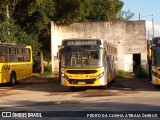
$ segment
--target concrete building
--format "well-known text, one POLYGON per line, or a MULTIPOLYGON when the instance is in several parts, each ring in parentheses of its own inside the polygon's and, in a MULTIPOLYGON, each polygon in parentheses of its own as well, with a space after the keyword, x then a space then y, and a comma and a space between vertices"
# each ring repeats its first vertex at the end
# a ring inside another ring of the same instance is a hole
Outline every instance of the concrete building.
MULTIPOLYGON (((64 26, 65 25, 62 26, 54 24, 54 22, 51 22, 51 34, 52 54, 52 60, 55 60, 53 56, 56 56, 57 54, 58 47, 56 46, 60 45, 62 40, 66 38, 84 38, 91 37, 100 38, 105 40, 111 43, 116 45, 118 49, 118 69, 121 69, 132 73, 136 66, 146 66, 147 62, 147 49, 146 30, 145 21, 141 20, 143 21, 132 21, 112 22, 95 22, 75 23, 70 25, 64 26)), ((51 67, 54 69, 57 69, 57 66, 53 66, 56 64, 52 63, 55 64, 51 67)))

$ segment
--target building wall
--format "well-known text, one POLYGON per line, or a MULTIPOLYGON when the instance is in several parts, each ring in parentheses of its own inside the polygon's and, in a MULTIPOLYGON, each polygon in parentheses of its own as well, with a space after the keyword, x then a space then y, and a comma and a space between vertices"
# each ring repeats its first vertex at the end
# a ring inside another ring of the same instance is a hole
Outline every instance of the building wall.
POLYGON ((51 22, 51 35, 52 51, 52 55, 56 56, 58 47, 56 46, 60 45, 62 40, 68 38, 86 38, 91 37, 100 38, 105 40, 116 45, 118 49, 118 69, 120 69, 125 70, 124 65, 125 67, 124 58, 125 54, 131 54, 140 53, 141 55, 141 65, 145 66, 147 62, 147 47, 146 32, 145 21, 130 21, 124 22, 126 21, 122 22, 93 22, 75 23, 70 25, 64 26, 65 25, 62 26, 54 24, 54 22, 51 22))

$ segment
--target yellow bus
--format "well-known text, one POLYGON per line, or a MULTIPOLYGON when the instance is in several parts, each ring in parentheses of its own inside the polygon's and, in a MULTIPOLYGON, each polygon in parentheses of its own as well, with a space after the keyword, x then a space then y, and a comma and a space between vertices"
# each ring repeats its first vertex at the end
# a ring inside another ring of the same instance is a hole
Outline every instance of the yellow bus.
POLYGON ((0 83, 10 83, 10 85, 15 85, 17 81, 23 79, 32 75, 32 50, 31 46, 19 45, 10 44, 4 43, 0 43, 0 83))
POLYGON ((87 38, 79 39, 75 38, 77 39, 71 38, 73 39, 66 39, 62 40, 61 48, 60 46, 58 57, 59 55, 59 74, 60 84, 64 86, 68 86, 72 89, 77 88, 75 87, 95 86, 102 86, 105 88, 107 88, 109 82, 114 81, 116 75, 117 67, 117 50, 115 46, 100 39, 87 38))
POLYGON ((159 87, 160 85, 160 37, 155 37, 152 39, 152 43, 151 46, 150 46, 148 51, 148 55, 150 59, 148 59, 152 62, 149 62, 149 67, 151 68, 149 72, 150 72, 151 77, 150 78, 153 84, 157 86, 155 87, 159 87))

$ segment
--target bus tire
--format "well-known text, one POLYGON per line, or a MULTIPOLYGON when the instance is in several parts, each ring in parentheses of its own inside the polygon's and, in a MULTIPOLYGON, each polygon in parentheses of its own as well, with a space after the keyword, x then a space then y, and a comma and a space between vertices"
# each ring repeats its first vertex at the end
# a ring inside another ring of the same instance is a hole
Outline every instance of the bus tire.
POLYGON ((14 72, 12 72, 10 78, 10 86, 14 86, 16 83, 16 76, 14 72))

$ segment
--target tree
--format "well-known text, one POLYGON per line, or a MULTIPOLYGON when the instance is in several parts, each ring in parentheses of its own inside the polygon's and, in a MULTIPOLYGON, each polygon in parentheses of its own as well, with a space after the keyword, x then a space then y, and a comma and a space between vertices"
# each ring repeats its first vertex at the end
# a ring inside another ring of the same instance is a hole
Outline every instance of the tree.
POLYGON ((66 24, 76 22, 80 20, 81 19, 83 10, 82 7, 83 4, 82 4, 81 0, 55 0, 55 12, 56 10, 54 17, 53 15, 52 20, 56 22, 58 24, 66 24))
POLYGON ((34 53, 33 55, 35 60, 36 60, 40 59, 38 57, 39 49, 41 46, 41 45, 38 41, 38 36, 37 36, 33 34, 27 34, 23 29, 22 30, 20 26, 16 24, 14 20, 10 18, 9 21, 7 18, 4 22, 0 22, 0 42, 11 43, 15 43, 19 45, 31 45, 33 49, 33 53, 34 53))
POLYGON ((18 24, 19 24, 23 27, 24 27, 27 33, 31 33, 40 34, 41 30, 42 30, 48 27, 47 25, 50 24, 50 17, 54 15, 54 1, 52 0, 20 0, 16 6, 15 5, 15 10, 13 16, 13 18, 17 20, 18 24))
POLYGON ((109 21, 116 20, 118 12, 122 9, 123 5, 123 2, 119 0, 64 0, 55 0, 55 14, 52 19, 57 23, 60 24, 66 24, 76 22, 93 21, 109 21))
POLYGON ((134 15, 134 13, 133 13, 129 10, 127 11, 120 11, 117 16, 117 20, 121 20, 126 21, 131 19, 134 15))
POLYGON ((55 15, 54 14, 55 10, 54 9, 54 0, 20 0, 18 4, 16 5, 15 10, 13 15, 14 19, 16 19, 18 24, 25 30, 27 34, 31 34, 37 36, 35 39, 38 41, 39 45, 36 47, 37 51, 35 54, 34 61, 39 63, 40 61, 41 63, 40 56, 41 53, 45 55, 44 58, 48 59, 51 57, 50 54, 51 49, 50 40, 51 35, 50 32, 50 18, 55 15))
POLYGON ((76 22, 95 21, 108 21, 121 20, 123 19, 128 20, 133 15, 128 12, 120 12, 122 8, 124 3, 120 0, 1 0, 0 3, 0 40, 4 42, 15 42, 18 44, 27 44, 32 45, 33 51, 33 57, 34 61, 40 61, 40 51, 42 51, 43 56, 44 54, 44 59, 50 61, 51 56, 50 55, 51 47, 50 43, 51 39, 50 22, 51 20, 58 24, 70 24, 76 22))
POLYGON ((118 0, 111 0, 113 1, 109 0, 93 0, 89 1, 91 2, 91 10, 89 16, 87 16, 87 19, 90 21, 112 21, 116 20, 116 17, 118 13, 122 8, 123 6, 123 2, 118 0))

